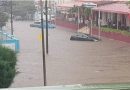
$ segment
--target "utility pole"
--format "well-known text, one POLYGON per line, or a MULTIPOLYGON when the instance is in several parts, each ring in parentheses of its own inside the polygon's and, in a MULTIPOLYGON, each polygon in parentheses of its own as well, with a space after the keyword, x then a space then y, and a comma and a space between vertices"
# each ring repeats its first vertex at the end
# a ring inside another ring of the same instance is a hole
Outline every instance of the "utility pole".
POLYGON ((101 37, 101 29, 100 31, 101 27, 101 23, 100 16, 100 11, 99 9, 98 16, 98 37, 100 41, 101 37))
POLYGON ((42 0, 40 0, 41 14, 41 25, 42 39, 42 49, 43 63, 43 72, 44 86, 48 85, 47 84, 46 77, 46 68, 45 55, 45 47, 44 36, 44 32, 43 19, 43 4, 42 0))
POLYGON ((91 19, 91 24, 90 29, 90 33, 91 37, 93 33, 92 31, 93 27, 92 29, 93 25, 93 20, 92 22, 93 18, 92 9, 91 7, 91 17, 90 15, 91 19))
POLYGON ((78 31, 80 27, 79 23, 80 25, 79 20, 80 22, 79 18, 80 20, 79 10, 79 6, 77 6, 78 10, 78 31))
POLYGON ((11 23, 10 21, 11 25, 11 35, 13 35, 13 15, 12 11, 13 7, 12 9, 13 5, 12 0, 11 1, 10 3, 11 7, 11 12, 10 10, 11 18, 11 23))
POLYGON ((46 52, 48 55, 48 5, 46 4, 48 4, 47 0, 45 0, 45 9, 46 21, 46 52))

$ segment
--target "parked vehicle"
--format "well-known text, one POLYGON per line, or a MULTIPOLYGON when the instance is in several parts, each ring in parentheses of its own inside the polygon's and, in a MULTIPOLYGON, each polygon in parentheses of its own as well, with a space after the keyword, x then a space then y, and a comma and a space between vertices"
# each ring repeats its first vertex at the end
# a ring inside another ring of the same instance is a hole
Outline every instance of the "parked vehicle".
POLYGON ((99 39, 95 37, 93 37, 88 34, 80 33, 75 34, 77 35, 72 35, 70 39, 70 40, 81 41, 99 41, 99 39))
MULTIPOLYGON (((34 27, 41 28, 42 26, 41 27, 41 22, 35 22, 32 24, 30 24, 30 27, 34 27)), ((48 23, 48 28, 52 28, 51 29, 56 27, 54 24, 48 23)), ((46 22, 43 22, 43 28, 46 28, 46 22)))

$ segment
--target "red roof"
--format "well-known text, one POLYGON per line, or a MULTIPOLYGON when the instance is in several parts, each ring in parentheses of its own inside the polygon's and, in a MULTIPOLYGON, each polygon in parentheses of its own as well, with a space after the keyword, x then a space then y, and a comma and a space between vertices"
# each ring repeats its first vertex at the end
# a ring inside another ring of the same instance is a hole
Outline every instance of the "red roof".
POLYGON ((126 0, 76 0, 79 1, 84 2, 88 2, 88 1, 92 2, 105 1, 128 1, 126 0))
POLYGON ((93 10, 98 11, 108 12, 117 13, 125 14, 129 14, 130 12, 129 6, 128 6, 125 4, 116 3, 114 4, 110 4, 98 7, 93 8, 93 10))

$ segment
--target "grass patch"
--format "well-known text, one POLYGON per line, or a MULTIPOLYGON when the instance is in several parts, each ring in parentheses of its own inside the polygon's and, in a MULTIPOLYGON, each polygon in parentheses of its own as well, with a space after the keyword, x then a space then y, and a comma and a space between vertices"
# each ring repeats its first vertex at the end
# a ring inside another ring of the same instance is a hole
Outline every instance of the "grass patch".
POLYGON ((130 36, 130 32, 125 30, 117 29, 119 30, 116 29, 104 27, 101 27, 101 31, 105 32, 109 32, 118 33, 126 36, 130 36))

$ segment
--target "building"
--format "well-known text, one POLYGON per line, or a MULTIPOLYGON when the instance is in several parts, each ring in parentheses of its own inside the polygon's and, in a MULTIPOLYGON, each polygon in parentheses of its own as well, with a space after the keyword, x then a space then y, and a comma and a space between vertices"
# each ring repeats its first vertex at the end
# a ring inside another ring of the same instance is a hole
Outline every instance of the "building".
POLYGON ((118 28, 128 29, 128 28, 130 24, 129 19, 130 21, 129 17, 130 18, 129 16, 130 12, 129 5, 128 5, 124 3, 113 3, 115 4, 111 4, 98 7, 92 9, 93 11, 96 23, 98 26, 98 22, 99 18, 98 20, 99 16, 99 12, 100 14, 101 26, 105 26, 108 25, 115 28, 120 29, 118 28))
MULTIPOLYGON (((82 24, 85 24, 83 23, 92 17, 84 16, 83 17, 83 12, 82 5, 84 7, 85 4, 85 7, 89 7, 92 8, 93 6, 92 5, 96 6, 97 7, 110 4, 118 2, 119 1, 111 1, 97 0, 76 0, 70 3, 66 3, 60 4, 57 6, 60 13, 61 14, 60 16, 58 15, 57 19, 58 17, 58 21, 61 15, 62 18, 61 17, 62 23, 64 19, 65 23, 67 20, 69 24, 70 23, 77 24, 77 22, 79 23, 81 27, 85 25, 82 24), (75 7, 76 6, 81 7, 79 11, 79 14, 78 13, 77 14, 78 10, 77 11, 75 14, 76 15, 69 15, 72 13, 68 12, 70 9, 75 7), (79 17, 78 21, 76 20, 78 17, 79 15, 79 17)), ((73 26, 77 26, 79 25, 75 25, 73 26)))

